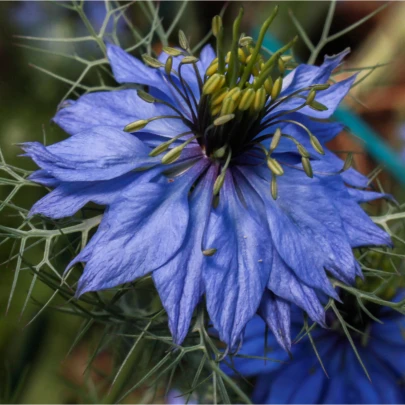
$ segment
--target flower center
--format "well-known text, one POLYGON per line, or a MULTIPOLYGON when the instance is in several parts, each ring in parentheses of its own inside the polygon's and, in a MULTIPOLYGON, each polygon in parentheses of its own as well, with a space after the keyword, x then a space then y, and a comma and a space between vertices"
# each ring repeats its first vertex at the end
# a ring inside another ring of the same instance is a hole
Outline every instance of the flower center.
POLYGON ((223 27, 221 17, 216 15, 213 19, 212 29, 216 40, 217 57, 210 63, 202 78, 197 64, 198 59, 192 55, 189 44, 183 32, 178 33, 181 49, 166 47, 162 50, 168 55, 165 64, 147 55, 143 56, 145 62, 152 67, 160 69, 164 80, 168 84, 174 99, 178 101, 175 106, 141 91, 137 92, 144 101, 152 103, 157 102, 167 105, 176 114, 156 117, 146 120, 139 120, 126 126, 125 130, 129 132, 140 130, 150 122, 157 119, 181 119, 190 129, 159 145, 151 151, 150 156, 157 156, 164 153, 162 164, 170 164, 179 159, 183 150, 193 141, 197 141, 205 155, 222 166, 221 174, 225 172, 232 160, 241 154, 250 151, 260 159, 265 159, 274 179, 284 173, 281 164, 272 155, 278 145, 281 138, 285 137, 294 143, 301 158, 303 169, 309 177, 313 176, 308 151, 294 138, 275 127, 284 123, 295 124, 306 131, 314 148, 318 153, 323 154, 323 149, 317 138, 301 123, 284 117, 307 106, 321 112, 328 108, 314 100, 317 92, 327 89, 330 84, 316 84, 282 95, 283 79, 286 71, 295 67, 292 57, 282 55, 293 46, 297 37, 273 54, 262 46, 266 32, 276 16, 278 7, 262 25, 256 44, 252 38, 238 34, 243 13, 243 8, 233 23, 232 40, 229 52, 225 51, 223 41, 223 27), (198 95, 184 78, 183 71, 185 65, 192 65, 198 85, 198 95), (294 98, 302 99, 296 108, 277 108, 294 98), (173 69, 174 57, 182 57, 178 64, 177 71, 173 69), (271 138, 270 148, 266 149, 261 142, 271 138), (267 60, 262 54, 263 50, 269 54, 267 60))

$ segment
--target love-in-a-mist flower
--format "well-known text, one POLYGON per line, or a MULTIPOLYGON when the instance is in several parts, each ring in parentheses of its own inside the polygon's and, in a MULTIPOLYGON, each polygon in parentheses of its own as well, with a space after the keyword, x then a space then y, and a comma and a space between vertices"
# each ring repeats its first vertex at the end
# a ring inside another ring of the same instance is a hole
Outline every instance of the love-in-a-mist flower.
MULTIPOLYGON (((405 400, 405 316, 393 309, 376 305, 368 306, 368 310, 375 319, 370 318, 358 305, 353 295, 350 300, 344 299, 343 304, 339 305, 340 314, 349 325, 357 331, 349 329, 358 353, 369 375, 369 380, 337 318, 333 312, 327 314, 329 329, 317 328, 310 332, 325 371, 322 367, 307 336, 292 347, 292 359, 281 349, 273 336, 269 336, 267 342, 267 352, 264 353, 265 323, 258 317, 250 322, 247 327, 243 346, 240 353, 242 355, 266 357, 280 361, 262 360, 236 356, 233 360, 233 369, 226 370, 233 375, 236 371, 246 377, 256 376, 252 400, 256 403, 286 404, 301 403, 317 404, 338 403, 343 404, 386 403, 403 404, 405 400)), ((303 328, 302 311, 292 310, 292 333, 297 336, 303 328)), ((403 289, 392 302, 398 302, 405 298, 403 289)))
POLYGON ((123 84, 148 86, 148 93, 132 89, 88 94, 64 104, 53 120, 72 137, 47 147, 35 142, 24 144, 25 152, 42 168, 31 176, 31 180, 56 188, 32 208, 31 213, 56 218, 72 215, 90 201, 107 206, 97 233, 71 264, 86 263, 77 294, 111 288, 151 273, 169 319, 169 325, 176 343, 182 342, 188 331, 194 309, 204 295, 209 315, 222 340, 232 347, 236 346, 247 323, 259 311, 266 318, 284 346, 291 345, 286 326, 291 301, 303 308, 314 321, 324 324, 324 311, 317 294, 336 296, 326 272, 345 283, 351 283, 361 272, 352 252, 352 247, 389 244, 389 236, 372 222, 358 204, 381 196, 377 193, 362 191, 369 181, 353 169, 342 171, 343 162, 324 146, 342 130, 341 124, 322 121, 329 118, 352 85, 353 77, 335 84, 327 83, 333 70, 340 64, 346 53, 327 58, 321 67, 301 65, 286 75, 290 61, 283 54, 293 45, 293 41, 266 59, 260 52, 265 33, 275 16, 275 12, 263 25, 256 43, 249 37, 240 38, 239 29, 242 12, 234 22, 231 50, 226 54, 223 45, 223 29, 220 17, 213 18, 213 30, 217 40, 217 52, 207 45, 196 59, 183 32, 179 36, 181 49, 167 47, 158 59, 144 55, 145 64, 113 45, 108 45, 108 56, 116 80, 123 84))

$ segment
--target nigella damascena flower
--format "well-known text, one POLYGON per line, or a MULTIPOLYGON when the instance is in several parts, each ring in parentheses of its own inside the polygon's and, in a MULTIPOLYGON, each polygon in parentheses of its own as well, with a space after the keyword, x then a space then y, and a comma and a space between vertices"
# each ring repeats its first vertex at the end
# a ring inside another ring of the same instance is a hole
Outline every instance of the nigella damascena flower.
MULTIPOLYGON (((285 404, 300 403, 318 404, 323 403, 359 404, 370 403, 393 403, 402 404, 405 400, 405 320, 404 315, 391 308, 372 305, 367 308, 380 323, 369 317, 356 304, 355 299, 352 295, 350 300, 343 300, 344 304, 339 304, 341 314, 347 323, 357 330, 350 332, 358 353, 369 375, 369 380, 336 316, 331 313, 327 314, 329 329, 317 328, 310 333, 324 367, 324 371, 316 356, 312 345, 307 336, 292 347, 292 359, 279 347, 274 337, 270 336, 267 341, 267 350, 264 354, 264 344, 265 324, 258 316, 247 325, 243 346, 239 354, 253 356, 258 356, 276 359, 283 362, 237 357, 233 359, 233 370, 227 369, 230 374, 234 374, 235 370, 245 377, 257 376, 253 393, 253 402, 285 404)), ((295 307, 292 313, 292 333, 296 336, 302 331, 303 323, 302 312, 295 307)), ((397 302, 405 298, 403 289, 392 302, 397 302)))
MULTIPOLYGON (((86 263, 77 294, 109 288, 151 273, 169 318, 170 327, 177 344, 185 338, 195 306, 205 293, 208 312, 223 341, 234 348, 248 322, 260 308, 262 315, 276 310, 288 318, 288 304, 292 302, 301 306, 315 322, 324 323, 324 311, 317 294, 336 296, 325 271, 348 284, 361 272, 352 252, 352 247, 389 244, 389 236, 373 224, 357 203, 381 197, 378 193, 363 191, 355 187, 367 187, 368 180, 353 169, 342 172, 343 162, 325 147, 325 143, 341 131, 341 124, 319 121, 328 119, 349 90, 354 77, 329 86, 327 81, 346 53, 327 58, 321 67, 301 65, 284 77, 289 61, 282 54, 293 45, 293 41, 266 60, 260 53, 263 36, 275 15, 266 20, 255 46, 249 37, 239 38, 240 15, 235 22, 231 52, 223 52, 221 19, 214 18, 214 32, 217 37, 217 55, 209 45, 202 50, 198 59, 190 54, 190 48, 183 33, 179 36, 182 49, 166 48, 158 60, 145 56, 148 66, 113 45, 108 45, 108 55, 115 78, 119 83, 147 85, 149 93, 132 89, 88 94, 64 104, 53 120, 72 137, 48 147, 35 143, 24 144, 25 151, 41 168, 30 179, 56 188, 33 207, 31 214, 41 214, 54 218, 70 216, 90 201, 107 206, 97 233, 72 263, 86 263)), ((288 346, 288 338, 279 340, 288 346)))

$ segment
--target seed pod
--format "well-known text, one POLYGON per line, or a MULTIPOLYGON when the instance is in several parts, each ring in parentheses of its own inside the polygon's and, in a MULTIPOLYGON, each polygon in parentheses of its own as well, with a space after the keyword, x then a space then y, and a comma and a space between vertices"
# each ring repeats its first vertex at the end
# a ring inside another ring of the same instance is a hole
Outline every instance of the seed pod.
POLYGON ((178 56, 183 54, 183 51, 180 50, 172 47, 163 47, 163 52, 164 52, 169 55, 174 56, 178 56))
POLYGON ((186 37, 186 36, 182 30, 179 30, 179 43, 182 49, 187 50, 189 49, 189 43, 186 37))
POLYGON ((238 106, 239 110, 244 111, 248 109, 252 103, 254 99, 255 95, 255 91, 251 88, 249 88, 242 91, 243 94, 242 95, 238 106))
POLYGON ((278 161, 270 157, 267 157, 267 164, 272 173, 277 176, 280 176, 284 174, 284 171, 278 161))
POLYGON ((217 249, 215 248, 209 248, 211 249, 206 249, 202 251, 203 255, 206 256, 213 256, 217 251, 217 249))
POLYGON ((321 144, 318 139, 314 136, 312 136, 314 135, 310 136, 310 141, 312 146, 315 150, 317 152, 322 155, 326 154, 325 153, 323 148, 321 144))
POLYGON ((282 134, 282 133, 280 128, 277 128, 275 132, 271 141, 270 147, 269 148, 269 152, 272 153, 277 147, 281 138, 282 134))
POLYGON ((283 78, 281 77, 282 76, 278 77, 274 83, 271 93, 271 96, 272 100, 276 99, 280 93, 282 89, 283 78))
POLYGON ((276 200, 278 195, 278 189, 276 176, 273 173, 271 181, 271 185, 270 189, 271 193, 273 199, 276 200))
POLYGON ((223 125, 232 120, 235 116, 234 114, 226 114, 228 115, 223 115, 214 120, 213 123, 216 127, 217 126, 223 125))
POLYGON ((217 37, 220 31, 223 26, 222 22, 222 18, 218 15, 217 15, 213 17, 212 24, 212 31, 214 36, 217 37))
POLYGON ((134 132, 138 131, 142 129, 147 125, 149 121, 147 120, 137 120, 125 126, 124 131, 127 132, 134 132))
POLYGON ((313 178, 313 172, 311 164, 309 159, 305 157, 302 157, 301 161, 302 161, 303 168, 305 172, 308 177, 313 178))
POLYGON ((142 90, 138 90, 137 93, 140 98, 144 101, 149 103, 153 103, 157 100, 155 98, 146 92, 142 90))

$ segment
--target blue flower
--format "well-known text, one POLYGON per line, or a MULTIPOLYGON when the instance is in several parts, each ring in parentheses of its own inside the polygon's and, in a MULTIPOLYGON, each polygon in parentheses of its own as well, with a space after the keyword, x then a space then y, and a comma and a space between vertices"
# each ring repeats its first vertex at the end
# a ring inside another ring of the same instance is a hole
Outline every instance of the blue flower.
POLYGON ((352 252, 353 247, 390 244, 389 236, 374 224, 358 204, 381 197, 380 193, 365 191, 369 180, 353 169, 342 171, 343 162, 324 145, 343 129, 339 123, 326 122, 351 87, 355 77, 331 85, 327 83, 333 70, 340 64, 346 53, 327 58, 321 67, 301 65, 284 77, 290 62, 281 56, 294 41, 266 60, 259 54, 262 36, 253 48, 248 37, 238 44, 240 34, 234 35, 232 50, 226 57, 218 35, 218 57, 209 45, 202 49, 198 60, 190 54, 184 34, 180 37, 183 49, 166 48, 158 60, 145 56, 146 65, 114 45, 108 45, 108 56, 116 81, 129 87, 125 90, 92 93, 64 103, 53 120, 72 137, 47 147, 36 142, 23 145, 26 153, 42 168, 32 175, 31 180, 56 188, 32 207, 31 213, 56 218, 71 216, 90 201, 107 206, 99 228, 85 249, 70 263, 86 262, 77 294, 111 288, 151 273, 169 319, 169 325, 176 343, 181 343, 187 334, 195 307, 205 294, 208 313, 222 340, 233 348, 237 345, 248 321, 259 311, 286 349, 290 346, 289 327, 290 302, 303 308, 314 321, 324 325, 324 312, 319 297, 337 297, 325 271, 345 283, 352 283, 361 272, 352 252), (149 93, 133 90, 133 84, 148 86, 149 93), (270 74, 279 74, 273 83, 270 74))
MULTIPOLYGON (((306 336, 292 347, 292 361, 278 345, 275 337, 269 336, 267 343, 268 350, 265 357, 282 361, 283 362, 256 360, 240 357, 233 360, 234 370, 226 369, 232 375, 235 369, 245 377, 257 376, 252 399, 256 403, 276 403, 280 404, 303 403, 358 403, 405 403, 405 319, 403 315, 392 309, 385 307, 369 308, 372 312, 383 324, 378 323, 370 318, 350 301, 341 313, 349 324, 364 333, 363 335, 350 331, 358 352, 370 376, 371 382, 367 377, 346 336, 343 332, 337 319, 331 314, 329 321, 330 329, 317 328, 310 333, 328 376, 323 370, 315 354, 310 340, 306 336)), ((262 320, 257 317, 248 324, 242 349, 239 354, 254 356, 263 356, 265 326, 262 320)), ((302 311, 295 310, 292 317, 292 330, 297 336, 303 325, 302 311)), ((405 298, 405 294, 403 290, 393 301, 397 302, 405 298)))

